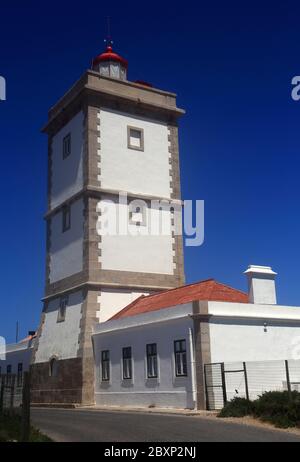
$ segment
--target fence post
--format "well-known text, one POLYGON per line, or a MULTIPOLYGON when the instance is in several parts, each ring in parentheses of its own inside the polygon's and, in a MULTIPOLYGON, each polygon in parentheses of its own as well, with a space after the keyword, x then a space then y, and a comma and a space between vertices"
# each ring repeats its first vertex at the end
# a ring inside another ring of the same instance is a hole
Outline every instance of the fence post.
POLYGON ((5 381, 5 377, 3 374, 1 377, 0 375, 1 381, 0 398, 0 416, 3 412, 4 404, 4 391, 5 381))
POLYGON ((22 420, 21 437, 21 441, 24 442, 28 442, 30 437, 30 373, 28 372, 24 372, 23 384, 22 397, 22 420))
POLYGON ((287 387, 290 398, 291 398, 291 384, 290 380, 289 367, 288 360, 285 360, 286 377, 287 383, 287 387))
POLYGON ((249 402, 249 395, 248 378, 246 364, 246 362, 243 362, 244 375, 245 383, 245 388, 246 398, 249 402))
POLYGON ((206 408, 208 410, 210 410, 209 396, 208 392, 207 381, 207 364, 204 364, 204 380, 205 388, 206 408))
POLYGON ((222 384, 223 396, 224 406, 226 405, 227 401, 226 381, 225 374, 225 367, 224 363, 221 363, 221 370, 222 384))
POLYGON ((9 411, 11 415, 13 412, 14 404, 15 386, 15 382, 16 376, 14 374, 11 376, 10 389, 10 409, 9 411))

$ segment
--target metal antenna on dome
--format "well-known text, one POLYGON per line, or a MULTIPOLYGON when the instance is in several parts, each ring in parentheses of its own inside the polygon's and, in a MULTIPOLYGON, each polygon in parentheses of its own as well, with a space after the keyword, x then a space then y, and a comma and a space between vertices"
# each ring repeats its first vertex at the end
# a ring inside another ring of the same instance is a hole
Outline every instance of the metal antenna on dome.
POLYGON ((108 45, 106 46, 110 46, 114 43, 113 42, 111 38, 111 27, 110 18, 111 17, 107 16, 107 32, 106 39, 103 41, 108 45))

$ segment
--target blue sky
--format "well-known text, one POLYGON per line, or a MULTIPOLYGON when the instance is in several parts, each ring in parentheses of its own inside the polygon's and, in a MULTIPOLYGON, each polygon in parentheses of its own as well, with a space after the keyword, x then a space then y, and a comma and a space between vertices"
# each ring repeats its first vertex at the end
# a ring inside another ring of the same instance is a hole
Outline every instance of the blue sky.
POLYGON ((291 99, 291 78, 300 74, 300 59, 299 54, 300 32, 299 26, 300 6, 295 2, 236 2, 228 1, 175 3, 170 1, 90 2, 86 4, 53 0, 50 4, 34 1, 1 4, 0 53, 0 74, 7 79, 7 102, 0 102, 0 149, 2 162, 0 188, 2 223, 0 231, 1 243, 1 310, 0 333, 10 341, 14 340, 15 324, 19 319, 22 336, 39 324, 44 281, 45 227, 42 217, 46 209, 46 173, 47 139, 39 130, 46 121, 48 109, 89 66, 92 58, 103 49, 106 16, 110 15, 115 49, 129 61, 129 80, 144 79, 163 89, 178 93, 178 105, 187 111, 180 124, 180 145, 183 198, 205 200, 205 243, 201 247, 185 249, 186 277, 189 282, 211 277, 241 289, 246 289, 246 282, 242 273, 249 264, 271 265, 278 273, 278 298, 280 303, 300 305, 299 280, 300 249, 298 240, 300 233, 299 200, 300 103, 291 99))

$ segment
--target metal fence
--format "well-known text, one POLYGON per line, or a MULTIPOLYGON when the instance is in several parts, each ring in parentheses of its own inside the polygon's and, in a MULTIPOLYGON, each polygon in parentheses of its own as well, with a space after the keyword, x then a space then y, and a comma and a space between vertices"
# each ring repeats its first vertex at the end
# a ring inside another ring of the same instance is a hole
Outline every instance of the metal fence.
POLYGON ((28 371, 21 374, 12 374, 0 375, 0 419, 2 414, 20 414, 22 418, 21 421, 21 437, 22 441, 28 441, 30 432, 30 377, 28 371))
POLYGON ((283 360, 279 361, 242 362, 228 363, 215 363, 205 364, 204 368, 207 410, 217 410, 222 408, 226 402, 236 397, 243 397, 251 400, 255 400, 263 393, 267 391, 291 391, 296 390, 300 392, 300 361, 290 360, 283 360))

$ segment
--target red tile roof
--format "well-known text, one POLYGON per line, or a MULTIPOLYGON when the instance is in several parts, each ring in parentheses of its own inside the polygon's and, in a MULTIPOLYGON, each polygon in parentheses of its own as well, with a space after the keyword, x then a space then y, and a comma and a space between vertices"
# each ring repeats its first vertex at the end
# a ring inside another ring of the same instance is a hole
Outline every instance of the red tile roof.
POLYGON ((213 279, 209 279, 204 281, 161 292, 147 296, 141 296, 112 317, 110 320, 114 320, 162 309, 182 304, 191 302, 195 300, 210 301, 220 301, 238 303, 248 303, 248 294, 232 288, 224 284, 218 282, 213 279))

